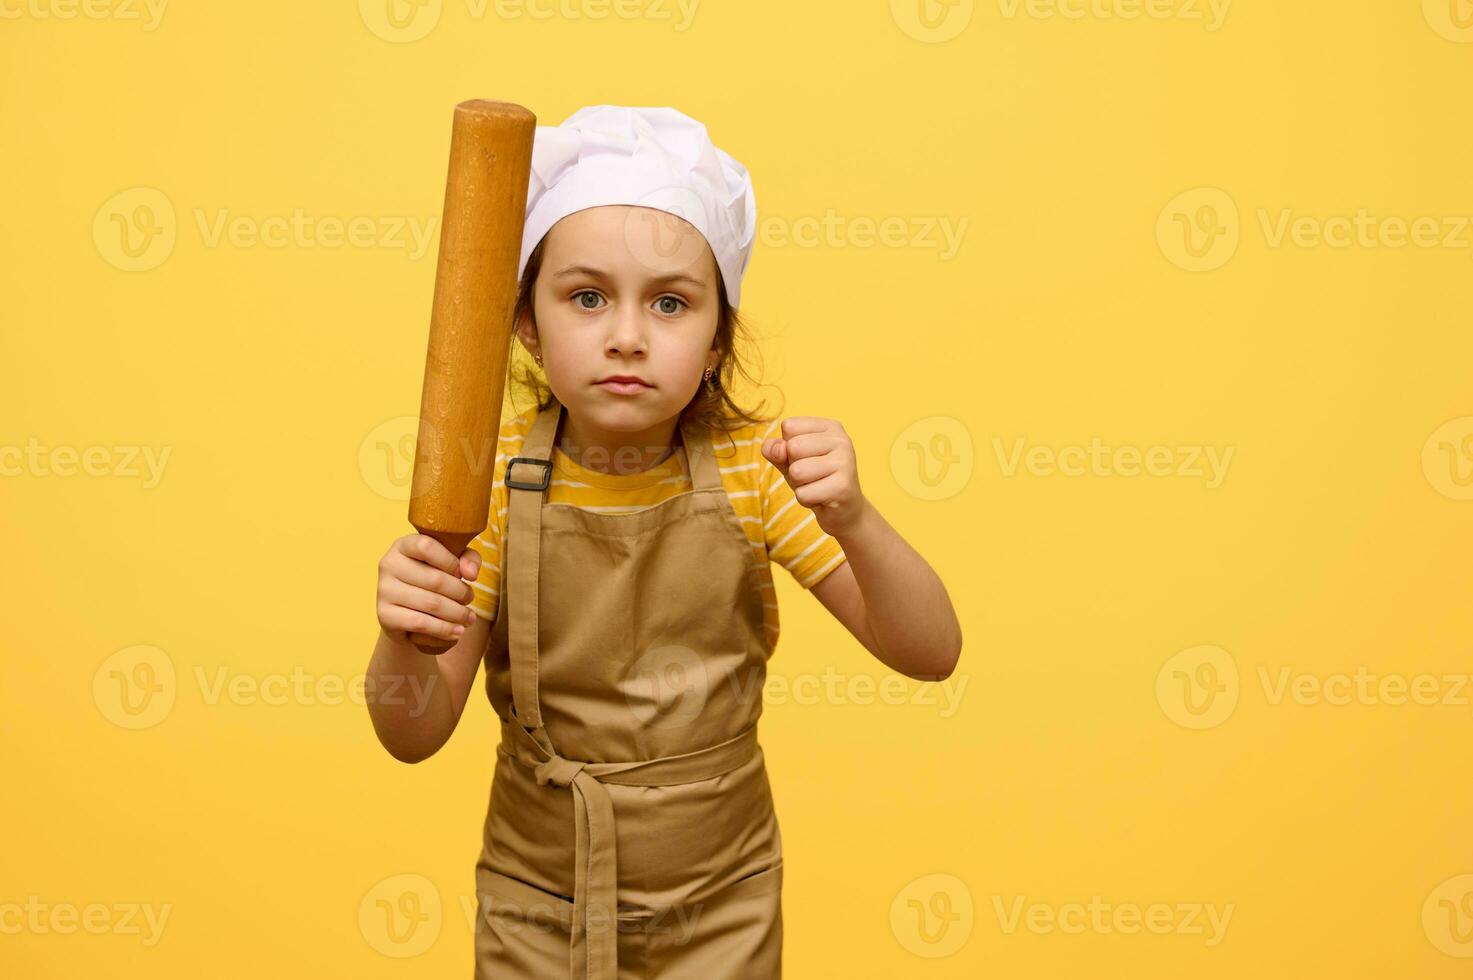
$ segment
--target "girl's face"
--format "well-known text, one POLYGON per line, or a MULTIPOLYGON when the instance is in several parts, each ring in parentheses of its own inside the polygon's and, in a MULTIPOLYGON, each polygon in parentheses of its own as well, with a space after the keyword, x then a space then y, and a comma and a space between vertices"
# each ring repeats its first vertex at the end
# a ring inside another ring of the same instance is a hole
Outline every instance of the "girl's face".
POLYGON ((518 333, 532 354, 541 354, 550 387, 576 423, 586 443, 630 443, 634 438, 668 442, 676 417, 697 392, 707 366, 716 367, 717 353, 713 346, 718 320, 718 268, 708 243, 695 227, 673 214, 637 206, 615 205, 584 209, 560 219, 545 237, 543 260, 533 291, 534 323, 518 323, 518 333), (626 392, 601 382, 624 374, 645 383, 626 392))

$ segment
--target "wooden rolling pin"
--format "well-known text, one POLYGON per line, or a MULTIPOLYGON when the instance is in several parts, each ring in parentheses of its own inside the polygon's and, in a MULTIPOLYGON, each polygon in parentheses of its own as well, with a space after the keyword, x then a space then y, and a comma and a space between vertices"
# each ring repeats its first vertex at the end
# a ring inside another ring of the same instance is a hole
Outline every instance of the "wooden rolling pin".
MULTIPOLYGON (((408 519, 418 532, 432 536, 457 557, 487 525, 515 300, 536 119, 528 109, 512 103, 470 99, 455 106, 445 198, 408 519)), ((452 641, 414 633, 410 639, 421 652, 439 655, 454 645, 452 641)))

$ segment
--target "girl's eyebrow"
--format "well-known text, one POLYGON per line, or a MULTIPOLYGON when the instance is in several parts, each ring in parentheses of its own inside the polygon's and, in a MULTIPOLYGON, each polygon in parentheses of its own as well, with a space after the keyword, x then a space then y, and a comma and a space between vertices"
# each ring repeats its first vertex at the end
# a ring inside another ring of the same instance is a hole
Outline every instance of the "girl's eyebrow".
MULTIPOLYGON (((607 281, 611 278, 604 271, 583 265, 569 265, 554 273, 552 278, 558 278, 581 274, 607 281)), ((683 282, 702 289, 706 288, 706 282, 702 279, 681 273, 672 273, 667 275, 652 277, 650 282, 657 284, 667 284, 677 282, 683 282)))

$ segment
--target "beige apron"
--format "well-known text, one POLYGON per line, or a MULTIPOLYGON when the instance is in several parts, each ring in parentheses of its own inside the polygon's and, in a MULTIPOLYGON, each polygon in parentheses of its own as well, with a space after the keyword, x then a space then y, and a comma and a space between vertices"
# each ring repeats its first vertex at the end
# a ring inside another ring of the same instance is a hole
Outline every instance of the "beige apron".
POLYGON ((503 722, 477 874, 476 977, 593 980, 768 980, 781 976, 782 847, 764 760, 756 735, 768 654, 760 586, 763 569, 721 483, 708 430, 685 422, 680 428, 693 489, 637 511, 609 514, 545 500, 562 408, 556 401, 534 421, 519 455, 506 466, 509 504, 500 605, 486 655, 488 696, 503 722))

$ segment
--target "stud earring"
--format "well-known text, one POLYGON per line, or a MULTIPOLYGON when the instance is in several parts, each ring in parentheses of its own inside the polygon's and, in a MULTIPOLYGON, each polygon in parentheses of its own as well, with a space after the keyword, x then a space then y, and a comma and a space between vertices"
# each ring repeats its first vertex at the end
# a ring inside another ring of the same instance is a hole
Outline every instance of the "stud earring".
POLYGON ((709 390, 713 393, 716 391, 716 385, 713 379, 713 368, 709 366, 705 370, 704 375, 704 379, 709 390))

